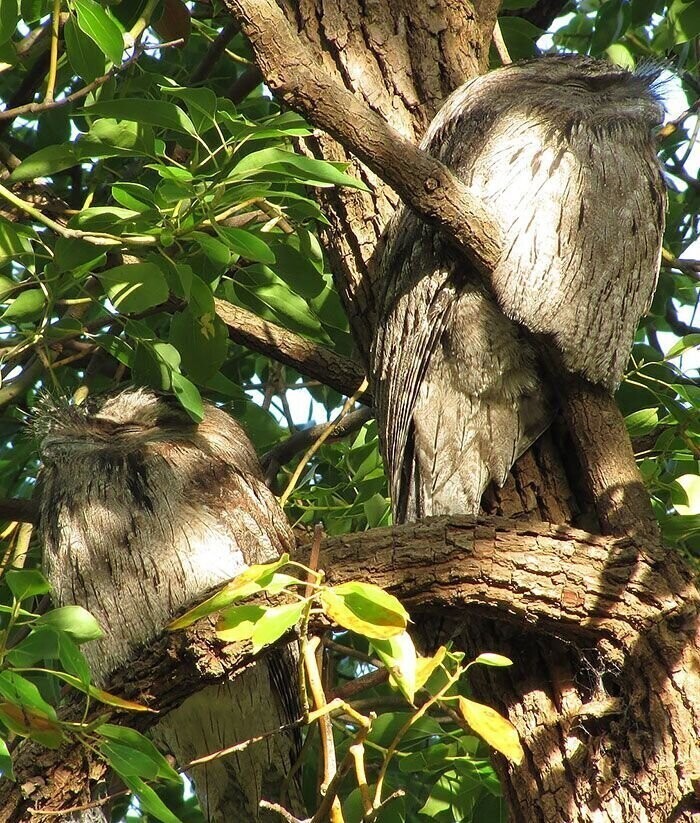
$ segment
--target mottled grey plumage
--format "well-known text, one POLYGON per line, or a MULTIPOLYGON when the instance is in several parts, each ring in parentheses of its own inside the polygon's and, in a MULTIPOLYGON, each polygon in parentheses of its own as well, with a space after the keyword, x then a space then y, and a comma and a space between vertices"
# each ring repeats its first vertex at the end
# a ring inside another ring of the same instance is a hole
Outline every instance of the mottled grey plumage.
MULTIPOLYGON (((113 669, 128 660, 136 647, 153 639, 176 614, 253 563, 269 562, 294 545, 291 530, 273 494, 266 488, 252 444, 235 421, 217 407, 206 405, 204 421, 196 426, 175 400, 140 388, 90 401, 89 409, 59 403, 39 413, 37 427, 45 429, 41 445, 41 529, 44 545, 44 567, 58 605, 79 604, 88 609, 101 623, 106 636, 83 647, 97 681, 102 683, 113 669)), ((206 689, 163 718, 152 735, 169 746, 180 763, 280 727, 292 719, 273 682, 274 666, 283 666, 283 679, 296 684, 293 663, 278 659, 262 662, 231 682, 206 689)), ((193 771, 201 804, 209 820, 256 819, 263 785, 282 781, 289 768, 295 746, 290 738, 277 734, 242 752, 193 771)))
POLYGON ((639 320, 651 302, 659 267, 665 208, 665 193, 651 129, 662 121, 662 109, 650 87, 659 71, 631 73, 607 63, 577 56, 556 56, 508 66, 474 80, 457 90, 447 101, 427 131, 421 147, 448 165, 485 204, 501 229, 505 244, 497 269, 484 282, 439 233, 404 206, 387 228, 385 249, 378 268, 380 299, 378 328, 371 355, 377 409, 396 520, 402 521, 448 512, 478 513, 482 492, 491 479, 502 485, 513 462, 550 423, 552 405, 543 366, 576 373, 613 391, 620 382, 639 320))

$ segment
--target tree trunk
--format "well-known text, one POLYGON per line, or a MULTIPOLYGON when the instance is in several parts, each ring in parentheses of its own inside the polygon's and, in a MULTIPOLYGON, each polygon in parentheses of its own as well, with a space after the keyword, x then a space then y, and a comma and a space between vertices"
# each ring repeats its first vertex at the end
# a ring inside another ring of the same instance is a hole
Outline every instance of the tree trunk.
MULTIPOLYGON (((370 579, 402 599, 414 617, 440 614, 454 628, 468 620, 469 636, 454 634, 471 654, 490 649, 509 655, 516 664, 510 669, 483 669, 493 680, 477 682, 482 699, 507 711, 520 732, 527 759, 517 770, 497 758, 514 821, 690 821, 700 809, 693 787, 700 755, 700 596, 689 571, 677 553, 643 547, 626 538, 603 537, 561 525, 496 517, 482 518, 449 517, 325 540, 318 563, 333 586, 354 579, 370 579)), ((205 685, 236 677, 253 662, 249 645, 218 642, 210 620, 182 632, 164 635, 140 651, 107 684, 111 692, 169 711, 205 685)), ((89 772, 96 779, 104 769, 79 742, 55 751, 28 742, 14 760, 18 781, 0 782, 0 822, 28 820, 29 810, 67 809, 79 802, 89 772)), ((110 722, 126 722, 144 731, 158 721, 156 714, 116 714, 110 722)), ((75 701, 72 718, 81 718, 82 706, 75 701)))
MULTIPOLYGON (((650 599, 640 598, 619 638, 551 638, 560 629, 556 615, 547 626, 530 627, 528 609, 520 612, 520 627, 506 624, 518 595, 510 571, 504 570, 505 591, 500 610, 486 617, 457 601, 436 620, 434 603, 420 628, 427 646, 444 641, 444 616, 452 618, 447 633, 471 655, 496 650, 516 660, 508 683, 502 673, 486 673, 474 683, 479 696, 507 714, 518 729, 528 757, 517 769, 495 758, 514 821, 658 821, 690 819, 693 802, 692 767, 700 724, 696 653, 697 605, 669 609, 664 599, 676 590, 678 574, 688 579, 680 560, 655 547, 655 525, 647 527, 648 499, 636 474, 618 411, 606 407, 612 433, 599 430, 609 451, 620 451, 625 488, 608 488, 611 460, 604 469, 595 463, 601 451, 577 461, 564 420, 517 462, 504 489, 491 489, 483 500, 487 511, 514 517, 617 530, 636 530, 652 557, 648 568, 632 543, 586 569, 586 557, 573 589, 562 590, 560 607, 611 584, 617 596, 638 591, 641 567, 646 568, 650 599)), ((487 68, 489 45, 499 3, 485 2, 377 0, 369 3, 358 0, 278 0, 309 54, 309 62, 319 61, 327 74, 383 116, 400 134, 416 140, 446 96, 457 86, 487 68)), ((330 137, 322 134, 306 142, 306 150, 323 159, 351 161, 358 176, 373 188, 369 194, 343 189, 326 191, 321 195, 330 226, 323 238, 361 355, 365 358, 375 322, 372 265, 382 230, 396 203, 396 195, 330 137)), ((303 94, 284 94, 293 82, 269 55, 262 16, 250 23, 263 3, 228 0, 251 39, 271 87, 315 122, 313 106, 303 107, 303 94)), ((564 581, 570 569, 569 556, 548 557, 543 544, 524 541, 517 560, 519 570, 533 568, 532 586, 538 586, 537 573, 564 581)), ((564 391, 566 422, 576 433, 579 450, 587 444, 578 430, 591 410, 577 395, 570 404, 564 391)), ((591 618, 609 620, 617 606, 615 597, 592 605, 591 618)), ((425 551, 432 559, 437 545, 425 541, 425 551)), ((450 566, 442 571, 453 587, 450 566)), ((372 554, 364 544, 365 563, 372 554)), ((496 557, 482 561, 497 566, 496 557)))

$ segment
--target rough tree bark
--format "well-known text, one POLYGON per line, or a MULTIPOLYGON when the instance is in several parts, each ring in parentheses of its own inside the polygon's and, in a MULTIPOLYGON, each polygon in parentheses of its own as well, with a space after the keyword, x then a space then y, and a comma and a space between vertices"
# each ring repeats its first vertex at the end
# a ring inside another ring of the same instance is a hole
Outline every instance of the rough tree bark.
MULTIPOLYGON (((498 3, 439 0, 427 2, 336 0, 226 0, 250 39, 267 84, 285 101, 331 135, 317 136, 305 145, 315 156, 352 162, 357 173, 373 190, 368 194, 340 190, 324 193, 324 205, 331 224, 324 240, 361 355, 365 355, 374 320, 372 258, 396 199, 381 180, 391 183, 423 216, 435 219, 425 193, 448 191, 451 184, 415 164, 416 186, 407 187, 401 175, 403 162, 388 150, 390 165, 382 165, 387 155, 381 137, 365 131, 356 141, 356 132, 374 128, 375 120, 353 108, 351 119, 343 116, 351 107, 346 97, 332 116, 340 85, 379 114, 404 137, 414 141, 451 90, 485 68, 498 3), (277 18, 281 6, 292 28, 284 33, 277 18), (368 158, 368 145, 383 150, 368 158), (354 158, 370 163, 372 173, 354 158)), ((698 612, 682 613, 683 632, 671 637, 663 621, 631 643, 614 647, 600 639, 585 653, 579 643, 556 643, 536 630, 505 627, 502 614, 487 617, 455 610, 450 631, 469 653, 498 650, 519 660, 508 688, 487 673, 478 686, 484 699, 497 702, 518 728, 529 756, 518 770, 497 764, 514 819, 526 821, 597 821, 690 819, 692 796, 689 753, 700 724, 695 668, 689 663, 698 612), (596 721, 588 746, 571 745, 571 706, 622 699, 622 720, 604 716, 596 721), (674 727, 673 719, 689 709, 689 727, 674 727), (682 688, 673 682, 673 672, 685 671, 682 688)), ((574 385, 561 390, 565 420, 520 460, 504 490, 491 490, 484 502, 489 511, 524 518, 538 516, 562 524, 584 522, 607 532, 635 534, 655 557, 658 532, 619 415, 613 405, 574 385)), ((450 225, 451 203, 439 224, 483 266, 493 259, 488 244, 498 238, 474 225, 469 237, 460 225, 450 225), (469 245, 483 242, 481 255, 469 245)), ((620 592, 633 585, 613 552, 604 574, 616 579, 620 592)), ((566 575, 568 560, 561 558, 548 567, 553 576, 566 575)), ((434 644, 441 640, 430 620, 421 628, 434 644)), ((541 559, 524 548, 520 562, 537 566, 541 559)), ((673 581, 661 570, 660 591, 673 591, 673 581)), ((471 216, 479 210, 469 201, 471 216)), ((641 611, 634 625, 644 623, 641 611)))
MULTIPOLYGON (((697 725, 700 702, 698 617, 700 598, 687 569, 675 552, 645 548, 629 539, 598 536, 567 526, 533 521, 517 524, 511 519, 450 517, 325 540, 319 562, 331 584, 368 577, 400 598, 415 616, 439 612, 448 616, 470 613, 470 642, 482 651, 495 635, 483 628, 498 625, 499 650, 506 649, 516 666, 495 672, 493 687, 511 707, 511 717, 521 724, 532 723, 538 705, 549 704, 549 718, 523 736, 527 755, 524 766, 511 772, 505 786, 519 797, 538 796, 537 805, 518 805, 515 820, 690 820, 693 808, 693 768, 700 757, 700 738, 691 731, 697 725), (571 653, 580 660, 576 680, 569 680, 566 666, 571 653), (638 795, 636 809, 622 806, 630 788, 638 795), (523 691, 523 682, 539 681, 541 692, 523 691), (643 806, 651 796, 661 803, 650 813, 643 806), (611 683, 620 687, 617 696, 610 696, 611 683), (599 810, 593 806, 608 791, 599 810)), ((254 660, 248 646, 217 641, 210 620, 182 632, 161 637, 114 674, 107 687, 114 692, 169 712, 205 684, 236 676, 254 660)), ((41 810, 66 810, 78 802, 89 770, 96 777, 102 768, 80 744, 51 751, 30 743, 17 754, 15 765, 19 783, 0 783, 0 821, 41 820, 41 810)), ((127 722, 143 731, 158 721, 158 714, 118 715, 111 722, 127 722)))
MULTIPOLYGON (((350 536, 328 543, 321 560, 331 582, 370 576, 404 600, 415 616, 441 614, 452 618, 449 632, 468 652, 501 651, 517 663, 510 672, 487 672, 476 685, 483 699, 507 713, 520 732, 527 758, 517 770, 498 759, 497 764, 515 821, 690 821, 700 808, 696 793, 700 732, 698 595, 681 560, 650 541, 637 542, 582 534, 569 525, 585 523, 596 531, 606 514, 583 485, 566 426, 561 420, 517 463, 505 488, 487 494, 485 510, 516 520, 484 519, 477 528, 457 518, 350 536)), ((341 84, 409 139, 415 140, 451 89, 485 68, 497 3, 444 0, 280 0, 311 66, 318 60, 330 80, 341 84)), ((374 173, 353 160, 354 169, 370 187, 370 194, 347 190, 325 192, 325 207, 331 221, 326 244, 362 355, 373 323, 371 261, 383 227, 398 199, 374 173)), ((128 676, 110 687, 126 696, 151 695, 164 712, 207 680, 232 675, 250 659, 239 650, 219 645, 202 628, 180 638, 166 638, 144 652, 143 660, 132 662, 128 676)), ((39 754, 28 745, 16 761, 20 786, 0 785, 0 820, 25 820, 28 806, 57 809, 70 806, 89 765, 78 751, 39 754)), ((255 32, 265 31, 264 0, 229 0, 254 42, 255 32)), ((353 159, 331 138, 319 134, 306 149, 333 160, 353 159)), ((292 85, 285 69, 260 59, 270 87, 284 95, 292 85)), ((434 194, 435 167, 412 188, 401 188, 404 197, 434 194)), ((610 436, 604 421, 591 420, 590 443, 603 443, 610 436)), ((592 455, 602 485, 621 479, 614 466, 601 466, 592 455)), ((452 234, 469 246, 469 233, 461 226, 452 234)), ((290 102, 314 104, 313 93, 290 102)), ((449 190, 451 180, 444 178, 436 190, 449 190)), ((432 623, 426 616, 424 631, 430 635, 432 623)), ((576 430, 576 413, 567 422, 576 430)))

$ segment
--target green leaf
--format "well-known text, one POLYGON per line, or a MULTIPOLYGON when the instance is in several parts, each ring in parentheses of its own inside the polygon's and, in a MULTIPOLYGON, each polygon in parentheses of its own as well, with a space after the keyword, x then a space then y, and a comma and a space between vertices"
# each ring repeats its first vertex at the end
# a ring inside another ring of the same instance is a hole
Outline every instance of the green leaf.
POLYGON ((0 44, 6 43, 12 36, 16 30, 20 17, 19 4, 18 0, 3 0, 0 3, 0 44))
POLYGON ((688 2, 688 0, 673 0, 668 9, 668 18, 671 24, 673 32, 675 44, 679 44, 693 41, 700 33, 700 5, 696 2, 688 2))
POLYGON ((48 176, 72 167, 84 161, 121 156, 140 156, 145 153, 139 148, 132 149, 92 142, 84 140, 72 144, 58 145, 45 147, 27 157, 12 173, 9 178, 10 182, 20 182, 44 176, 48 176))
POLYGON ((625 417, 625 422, 627 427, 628 433, 631 438, 638 437, 648 434, 658 426, 659 423, 658 408, 648 408, 636 411, 625 417))
POLYGON ((160 86, 161 91, 165 94, 174 96, 184 100, 195 128, 200 135, 214 124, 217 111, 217 98, 215 93, 207 88, 197 88, 160 86))
POLYGON ((112 743, 116 743, 148 757, 156 766, 154 777, 174 783, 180 783, 180 777, 152 742, 141 733, 128 727, 109 724, 101 724, 95 729, 96 733, 112 743))
POLYGON ((11 702, 0 703, 0 720, 11 731, 22 736, 28 737, 46 747, 51 748, 58 748, 63 740, 63 734, 60 726, 55 719, 48 717, 41 711, 11 702))
POLYGON ((196 130, 192 122, 185 112, 173 103, 161 100, 134 98, 122 98, 114 100, 101 101, 83 110, 86 116, 98 116, 136 122, 192 135, 196 135, 196 130))
POLYGON ((542 36, 543 31, 525 19, 514 16, 498 17, 503 37, 511 57, 515 60, 532 58, 536 53, 536 41, 542 36))
POLYGON ((538 0, 505 0, 501 5, 501 9, 513 10, 531 8, 538 0))
POLYGON ((358 633, 372 639, 385 639, 401 634, 406 628, 409 617, 405 609, 396 598, 373 584, 352 581, 336 586, 323 588, 319 594, 322 607, 329 618, 342 627, 358 633))
POLYGON ((275 255, 268 244, 263 240, 251 232, 238 228, 216 226, 216 232, 222 238, 230 249, 246 260, 268 264, 275 264, 275 255))
POLYGON ((596 16, 591 48, 591 53, 598 56, 609 46, 620 38, 628 28, 629 22, 629 5, 621 0, 607 0, 600 8, 596 16))
POLYGON ((172 374, 172 389, 181 404, 195 422, 202 422, 204 415, 204 408, 200 393, 196 386, 184 376, 176 372, 172 374))
POLYGON ((116 742, 105 742, 100 744, 99 749, 111 767, 122 776, 133 776, 152 780, 157 776, 158 767, 154 760, 145 754, 116 742))
POLYGON ((72 638, 68 632, 64 631, 58 635, 58 657, 62 666, 67 673, 75 675, 84 685, 90 684, 91 674, 89 666, 77 643, 72 638))
POLYGON ((674 499, 674 507, 679 515, 686 516, 700 515, 700 475, 694 474, 686 474, 676 478, 674 482, 682 489, 683 496, 677 503, 674 499))
POLYGON ((5 573, 4 579, 16 600, 21 601, 29 597, 48 593, 51 589, 50 583, 38 569, 11 569, 5 573))
POLYGON ((13 294, 13 293, 17 288, 17 282, 8 277, 0 276, 0 302, 6 302, 6 298, 13 294))
POLYGON ((383 494, 376 492, 362 504, 369 528, 374 528, 382 525, 386 525, 387 518, 390 511, 390 504, 383 494))
POLYGON ((40 661, 46 661, 54 659, 58 656, 58 633, 50 627, 40 627, 33 631, 16 646, 10 649, 5 657, 15 668, 27 668, 32 667, 40 661))
POLYGON ((32 23, 38 21, 44 16, 50 12, 51 8, 51 0, 21 0, 20 6, 21 10, 21 16, 25 23, 32 23))
MULTIPOLYGON (((67 683, 77 690, 87 694, 105 704, 129 711, 146 712, 158 713, 156 711, 136 702, 124 699, 94 686, 89 683, 89 678, 84 678, 60 671, 44 670, 49 674, 67 683)), ((65 634, 63 638, 65 641, 65 634)))
POLYGON ((649 23, 652 15, 655 11, 658 4, 658 0, 632 0, 630 7, 630 19, 631 25, 636 26, 649 23))
POLYGON ((252 639, 254 629, 265 613, 265 607, 253 604, 237 606, 230 606, 222 612, 216 627, 216 633, 218 637, 226 642, 238 642, 252 639))
POLYGON ((273 607, 265 609, 264 613, 254 626, 251 638, 253 646, 253 652, 257 653, 265 646, 275 642, 297 623, 301 618, 305 605, 303 601, 273 607))
POLYGON ((250 175, 262 171, 274 171, 289 174, 309 185, 320 186, 342 185, 368 191, 366 185, 359 180, 348 175, 330 163, 298 155, 291 152, 275 148, 268 148, 249 154, 237 163, 231 173, 231 179, 245 179, 250 175))
POLYGON ((204 382, 215 375, 224 362, 228 351, 228 329, 217 315, 212 312, 199 315, 189 307, 182 312, 174 314, 171 321, 169 340, 180 351, 182 368, 198 382, 204 382))
POLYGON ((629 47, 622 43, 612 43, 605 51, 608 60, 614 64, 630 70, 634 70, 636 63, 634 55, 629 47))
POLYGON ((118 25, 100 4, 94 0, 71 0, 77 13, 79 27, 88 37, 92 39, 107 57, 117 66, 121 63, 124 46, 122 33, 118 25))
POLYGON ((255 564, 243 571, 214 595, 170 623, 166 628, 171 631, 182 629, 202 618, 221 610, 237 600, 263 590, 273 579, 277 571, 289 562, 289 554, 283 554, 278 560, 267 564, 255 564))
POLYGON ((508 657, 495 653, 481 653, 473 662, 476 664, 485 665, 493 667, 508 667, 513 665, 513 662, 508 657))
POLYGON ((153 192, 147 187, 143 185, 135 183, 126 183, 120 182, 112 186, 112 195, 116 202, 126 208, 140 213, 151 210, 156 208, 153 192))
POLYGON ((25 242, 12 223, 4 218, 0 217, 0 265, 13 260, 28 251, 25 242))
POLYGON ((274 272, 263 264, 254 264, 238 272, 236 281, 230 285, 233 301, 249 309, 260 316, 324 343, 330 342, 320 323, 306 300, 294 293, 286 283, 276 276, 274 272))
POLYGON ((105 73, 105 57, 101 49, 94 41, 82 31, 71 16, 67 21, 63 29, 67 57, 73 71, 87 83, 91 82, 105 73))
POLYGON ((219 240, 204 233, 195 231, 190 235, 200 247, 204 253, 214 264, 223 268, 228 266, 231 258, 229 248, 219 240))
POLYGON ((396 636, 381 640, 375 638, 371 640, 370 644, 391 674, 390 681, 394 683, 404 695, 409 703, 413 703, 417 684, 417 657, 415 647, 408 633, 404 631, 396 636))
POLYGON ((10 174, 10 182, 19 182, 27 180, 32 180, 38 177, 46 176, 73 166, 78 162, 76 148, 72 145, 57 145, 44 148, 30 155, 10 174))
POLYGON ((142 780, 137 777, 122 774, 122 778, 124 782, 131 791, 138 799, 140 807, 151 816, 163 823, 183 823, 180 819, 170 811, 153 789, 142 780))
POLYGON ((164 274, 156 264, 148 262, 142 263, 126 264, 101 272, 97 275, 106 288, 108 296, 115 307, 122 313, 139 312, 167 301, 169 292, 164 274))
POLYGON ((102 267, 106 259, 105 251, 88 242, 78 238, 58 237, 54 249, 54 262, 59 272, 71 272, 74 278, 78 279, 94 268, 102 267))
POLYGON ((15 782, 16 778, 13 771, 13 765, 12 758, 5 742, 1 737, 0 740, 0 773, 15 782))
POLYGON ((13 671, 6 670, 0 672, 0 695, 13 704, 34 711, 40 716, 53 721, 57 719, 55 709, 44 700, 35 684, 13 671))
POLYGON ((43 312, 46 299, 44 293, 41 289, 28 289, 19 293, 2 315, 3 320, 15 323, 20 323, 29 322, 38 318, 43 312))
POLYGON ((669 350, 666 355, 666 359, 672 359, 689 349, 695 349, 700 346, 700 334, 690 334, 683 337, 674 344, 669 350))
POLYGON ((83 607, 76 605, 70 605, 51 610, 37 618, 35 625, 41 625, 52 626, 69 634, 78 644, 103 637, 103 632, 95 618, 83 607))

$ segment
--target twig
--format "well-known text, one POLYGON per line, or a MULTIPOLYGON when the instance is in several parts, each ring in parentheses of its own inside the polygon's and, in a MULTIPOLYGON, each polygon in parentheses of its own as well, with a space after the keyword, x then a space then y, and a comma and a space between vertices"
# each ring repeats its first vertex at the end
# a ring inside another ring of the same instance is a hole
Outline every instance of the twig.
POLYGON ((328 636, 324 636, 323 641, 323 645, 327 648, 337 653, 342 656, 351 657, 376 667, 383 665, 376 659, 365 653, 343 645, 333 640, 328 636))
MULTIPOLYGON (((346 395, 350 394, 364 377, 364 369, 357 361, 343 356, 248 311, 219 298, 215 298, 215 311, 228 327, 230 337, 236 342, 293 368, 306 376, 312 377, 346 395)), ((371 396, 367 392, 359 399, 366 404, 371 404, 371 396)))
POLYGON ((493 32, 493 43, 503 66, 508 65, 512 63, 512 59, 509 54, 507 47, 504 40, 498 19, 496 19, 493 32))
POLYGON ((58 810, 42 809, 31 807, 27 810, 31 816, 49 817, 66 817, 72 814, 90 810, 104 805, 118 798, 129 794, 131 789, 124 789, 114 793, 94 800, 88 803, 58 810))
POLYGON ((249 68, 237 77, 226 92, 225 96, 230 99, 233 103, 238 104, 243 100, 259 85, 264 81, 262 75, 257 65, 249 68))
MULTIPOLYGON (((45 100, 39 103, 33 102, 0 111, 0 121, 11 120, 18 116, 26 117, 35 114, 63 107, 82 99, 137 61, 148 48, 140 45, 120 66, 115 66, 106 73, 75 92, 59 100, 45 100)), ((158 43, 158 48, 163 48, 180 44, 183 40, 179 39, 168 43, 158 43)))
POLYGON ((309 818, 303 819, 304 820, 297 818, 281 805, 264 800, 260 800, 259 804, 260 808, 268 810, 277 813, 288 823, 309 823, 309 818))
MULTIPOLYGON (((261 462, 265 475, 266 484, 270 485, 274 479, 280 467, 285 464, 297 454, 309 448, 325 430, 328 424, 319 424, 310 428, 297 432, 279 444, 262 456, 261 462)), ((335 427, 327 439, 333 441, 341 439, 357 431, 367 422, 373 418, 374 412, 371 408, 365 407, 347 414, 335 427)))
MULTIPOLYGON (((324 775, 321 787, 321 793, 327 796, 329 787, 336 773, 337 768, 332 728, 329 715, 326 710, 328 706, 322 686, 321 677, 318 667, 315 653, 320 643, 320 638, 316 636, 308 639, 307 643, 303 644, 302 650, 307 677, 317 715, 322 746, 324 767, 324 775)), ((343 823, 343 817, 339 802, 336 797, 331 797, 330 819, 332 823, 343 823)))
POLYGON ((61 0, 54 0, 51 23, 50 58, 49 69, 47 77, 47 85, 43 103, 52 103, 54 99, 54 95, 57 72, 59 34, 60 14, 61 0))
POLYGON ((672 299, 669 299, 666 306, 665 319, 668 324, 676 335, 680 337, 686 336, 692 334, 700 334, 700 327, 696 327, 688 324, 680 320, 674 305, 672 299))
POLYGON ((200 62, 193 72, 190 78, 190 83, 194 85, 207 78, 229 43, 239 30, 238 26, 233 20, 224 27, 211 44, 200 62))
POLYGON ((389 670, 383 667, 350 681, 343 686, 338 688, 330 694, 331 698, 339 698, 343 700, 347 700, 362 691, 381 685, 387 681, 389 676, 389 670))
POLYGON ((338 416, 329 424, 325 427, 324 432, 320 435, 303 456, 299 464, 295 470, 284 492, 280 497, 280 505, 284 507, 300 476, 305 467, 308 462, 332 433, 339 422, 349 411, 355 404, 357 400, 368 388, 368 382, 366 377, 352 396, 347 399, 338 416))
POLYGON ((310 557, 307 565, 309 569, 307 576, 307 583, 304 594, 305 599, 312 596, 314 588, 313 584, 318 580, 318 565, 321 545, 324 535, 323 525, 320 522, 314 525, 314 536, 312 544, 310 557))
POLYGON ((669 252, 664 249, 662 253, 662 257, 661 266, 665 268, 676 269, 681 271, 685 274, 696 280, 700 280, 700 260, 676 258, 669 252))

